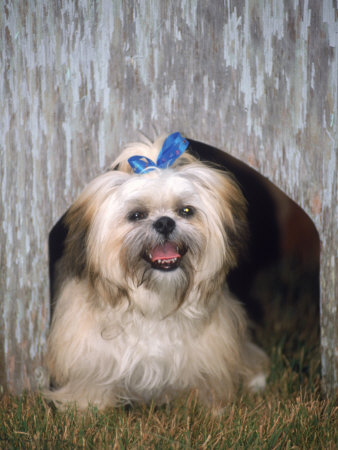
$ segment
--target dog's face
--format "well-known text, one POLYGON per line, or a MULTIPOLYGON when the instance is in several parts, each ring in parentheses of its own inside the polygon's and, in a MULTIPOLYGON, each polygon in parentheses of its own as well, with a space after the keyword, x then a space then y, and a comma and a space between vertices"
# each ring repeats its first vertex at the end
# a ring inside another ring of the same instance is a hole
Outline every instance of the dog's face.
POLYGON ((238 251, 244 243, 246 231, 245 200, 235 182, 226 174, 197 162, 163 170, 159 169, 143 175, 129 174, 118 170, 109 172, 95 179, 86 189, 70 209, 66 218, 69 230, 66 246, 69 269, 79 276, 88 276, 94 287, 113 304, 122 296, 130 297, 130 293, 142 288, 168 298, 176 298, 178 308, 192 290, 202 292, 205 300, 224 279, 229 269, 236 264, 238 251))

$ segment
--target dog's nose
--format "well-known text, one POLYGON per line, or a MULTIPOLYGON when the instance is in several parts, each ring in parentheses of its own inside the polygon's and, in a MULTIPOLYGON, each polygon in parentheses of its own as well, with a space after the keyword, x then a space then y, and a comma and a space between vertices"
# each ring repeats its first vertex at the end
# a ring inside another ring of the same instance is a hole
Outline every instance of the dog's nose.
POLYGON ((161 216, 153 225, 157 232, 158 232, 164 235, 169 235, 174 229, 176 225, 174 220, 169 217, 165 216, 161 216))

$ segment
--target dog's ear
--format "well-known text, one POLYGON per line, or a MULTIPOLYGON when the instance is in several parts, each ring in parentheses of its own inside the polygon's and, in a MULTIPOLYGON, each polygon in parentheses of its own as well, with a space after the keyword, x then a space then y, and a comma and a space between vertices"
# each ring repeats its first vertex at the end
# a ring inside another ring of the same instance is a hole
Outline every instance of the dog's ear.
POLYGON ((232 268, 237 266, 240 259, 246 259, 248 250, 249 234, 249 227, 247 215, 247 202, 239 186, 234 178, 231 174, 222 171, 222 176, 224 180, 224 187, 220 194, 223 204, 228 211, 226 218, 224 221, 224 225, 228 238, 228 244, 233 254, 233 261, 232 268))
POLYGON ((71 276, 82 277, 88 269, 87 264, 87 245, 90 228, 100 207, 104 201, 112 192, 129 178, 127 174, 116 171, 109 171, 90 182, 83 191, 67 212, 64 219, 65 224, 68 230, 65 242, 65 252, 62 263, 66 272, 71 276))
POLYGON ((240 257, 246 254, 249 235, 249 230, 247 218, 247 202, 238 184, 233 176, 229 172, 212 167, 202 163, 195 163, 182 168, 182 173, 191 178, 192 181, 196 183, 196 188, 200 190, 200 194, 210 206, 210 220, 212 220, 212 214, 215 213, 213 220, 223 228, 226 242, 226 250, 229 269, 236 266, 240 257))
POLYGON ((232 174, 223 170, 216 170, 212 169, 214 173, 215 181, 215 187, 219 200, 222 213, 223 226, 226 232, 228 252, 231 256, 231 268, 236 267, 240 259, 246 257, 249 238, 249 229, 247 215, 247 202, 237 182, 232 174))

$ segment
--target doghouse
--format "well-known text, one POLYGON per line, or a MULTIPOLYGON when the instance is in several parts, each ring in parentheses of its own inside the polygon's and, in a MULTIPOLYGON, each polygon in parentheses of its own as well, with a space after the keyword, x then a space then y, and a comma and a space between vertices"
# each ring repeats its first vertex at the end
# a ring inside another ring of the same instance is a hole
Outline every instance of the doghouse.
MULTIPOLYGON (((159 133, 180 130, 188 137, 221 150, 259 172, 259 184, 267 197, 266 210, 270 213, 276 207, 275 225, 279 227, 278 248, 269 247, 269 251, 292 253, 295 248, 302 259, 318 272, 320 243, 320 312, 322 377, 324 390, 329 393, 337 389, 337 133, 337 36, 333 1, 280 3, 248 1, 209 2, 190 0, 178 3, 160 2, 86 0, 51 2, 40 0, 33 3, 16 2, 1 5, 0 126, 1 172, 0 235, 1 261, 0 289, 2 298, 0 306, 0 387, 16 392, 38 387, 44 380, 42 363, 50 317, 48 270, 48 234, 88 180, 104 170, 125 143, 138 139, 140 131, 152 138, 159 133), (282 192, 295 202, 287 201, 282 192)), ((265 245, 275 231, 266 236, 265 245)))

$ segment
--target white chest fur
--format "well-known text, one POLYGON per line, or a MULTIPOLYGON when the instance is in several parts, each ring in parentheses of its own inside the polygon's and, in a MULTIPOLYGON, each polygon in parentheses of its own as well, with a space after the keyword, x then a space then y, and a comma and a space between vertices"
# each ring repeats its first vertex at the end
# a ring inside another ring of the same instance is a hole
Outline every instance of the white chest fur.
POLYGON ((201 339, 201 325, 205 320, 197 310, 188 305, 175 312, 169 298, 163 308, 158 308, 159 299, 148 296, 147 300, 138 298, 134 304, 143 306, 142 310, 136 307, 131 308, 127 301, 118 307, 113 308, 109 306, 98 308, 92 305, 84 296, 88 292, 87 285, 72 281, 64 289, 63 294, 59 299, 55 314, 57 319, 62 315, 62 320, 55 320, 52 330, 52 342, 61 350, 58 363, 63 365, 65 377, 69 379, 82 377, 84 383, 94 378, 96 384, 103 386, 118 386, 119 391, 128 398, 148 400, 163 396, 163 392, 177 391, 194 385, 197 370, 196 363, 196 352, 200 351, 196 345, 201 339), (156 309, 159 314, 148 314, 144 309, 147 304, 150 309, 156 309))

